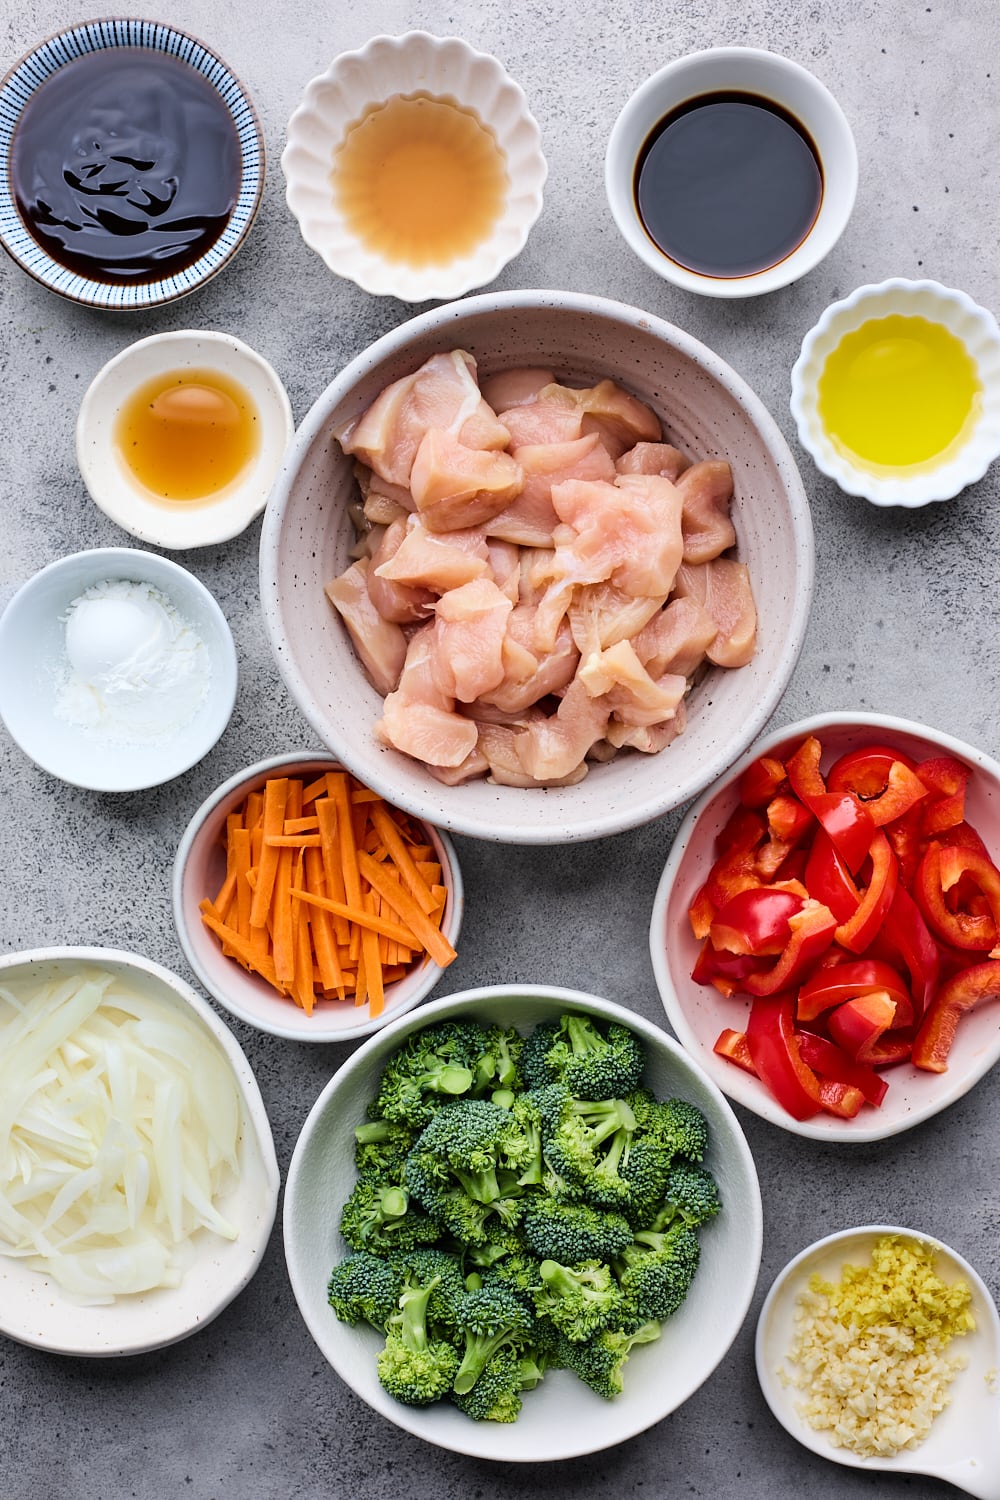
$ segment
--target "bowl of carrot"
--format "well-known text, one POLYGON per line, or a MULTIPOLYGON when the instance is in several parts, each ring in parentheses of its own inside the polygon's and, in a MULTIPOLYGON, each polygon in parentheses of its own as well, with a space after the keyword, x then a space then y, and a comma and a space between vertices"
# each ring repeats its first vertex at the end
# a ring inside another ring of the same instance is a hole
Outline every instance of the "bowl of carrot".
POLYGON ((262 1031, 299 1041, 334 1042, 366 1036, 424 1000, 454 957, 463 911, 462 881, 454 846, 444 833, 393 807, 327 755, 301 752, 272 757, 236 774, 209 796, 192 818, 178 846, 173 875, 173 911, 179 939, 190 966, 203 986, 226 1010, 262 1031))

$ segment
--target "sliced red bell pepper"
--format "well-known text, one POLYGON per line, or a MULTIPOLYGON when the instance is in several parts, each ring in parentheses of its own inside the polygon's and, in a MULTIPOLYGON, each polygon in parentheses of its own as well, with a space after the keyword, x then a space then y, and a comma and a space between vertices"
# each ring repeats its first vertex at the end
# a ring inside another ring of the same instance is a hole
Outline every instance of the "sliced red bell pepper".
POLYGON ((822 744, 815 736, 808 736, 798 747, 786 763, 786 771, 793 791, 804 802, 813 797, 824 795, 827 789, 819 768, 822 756, 822 744))
POLYGON ((942 986, 928 1010, 914 1040, 911 1060, 917 1067, 929 1071, 942 1072, 946 1070, 949 1056, 961 1017, 985 1001, 1000 997, 1000 960, 990 960, 969 967, 954 976, 942 986))
POLYGON ((805 805, 797 798, 788 794, 779 794, 767 805, 766 814, 768 829, 772 838, 795 844, 802 841, 815 825, 815 817, 805 805))
POLYGON ((895 1015, 895 1003, 885 991, 876 991, 845 1002, 831 1011, 827 1018, 827 1027, 834 1042, 858 1063, 868 1061, 870 1052, 880 1037, 892 1027, 895 1015))
POLYGON ((872 869, 870 880, 857 909, 836 931, 836 941, 843 947, 854 953, 864 952, 880 930, 888 910, 892 903, 898 883, 898 865, 885 834, 877 829, 871 843, 870 854, 872 869))
POLYGON ((911 990, 915 1013, 918 1017, 923 1014, 935 991, 940 970, 940 957, 937 946, 913 898, 900 883, 883 922, 879 940, 901 959, 910 976, 911 990))
POLYGON ((930 795, 923 806, 922 825, 925 834, 934 835, 963 821, 966 787, 970 772, 969 767, 952 757, 945 756, 928 759, 917 766, 917 774, 928 789, 930 795))
POLYGON ((815 1073, 802 1061, 799 1051, 799 1040, 794 1025, 792 996, 786 993, 758 997, 753 1000, 747 1025, 746 1039, 755 1071, 776 1101, 796 1119, 803 1120, 814 1116, 821 1107, 818 1080, 815 1073))
POLYGON ((806 864, 804 882, 812 897, 827 906, 839 922, 847 921, 860 906, 861 897, 849 871, 826 832, 820 827, 814 836, 806 864))
POLYGON ((716 847, 718 854, 703 888, 705 897, 716 911, 732 896, 740 891, 761 885, 762 881, 755 867, 755 852, 766 836, 766 824, 760 814, 738 807, 733 816, 717 836, 716 847))
POLYGON ((882 826, 902 816, 929 792, 912 767, 912 762, 885 746, 872 746, 850 752, 835 763, 826 779, 829 791, 854 793, 863 801, 876 826, 882 826))
POLYGON ((864 1099, 875 1107, 880 1106, 889 1085, 869 1065, 855 1060, 829 1039, 807 1031, 799 1030, 800 1058, 822 1078, 852 1086, 860 1091, 864 1099))
POLYGON ((744 982, 744 991, 753 996, 770 996, 799 983, 808 968, 831 944, 836 928, 836 919, 823 904, 809 899, 800 910, 788 919, 791 935, 786 947, 770 969, 762 973, 749 975, 744 982))
POLYGON ((803 908, 804 899, 790 891, 765 886, 738 892, 719 909, 711 925, 708 938, 716 950, 756 956, 780 954, 791 938, 789 919, 803 908))
POLYGON ((926 840, 922 831, 922 809, 918 802, 905 814, 884 826, 884 831, 896 856, 901 882, 910 890, 926 846, 926 840))
POLYGON ((881 1036, 869 1050, 867 1065, 875 1069, 885 1069, 910 1060, 913 1043, 912 1030, 902 1031, 892 1028, 881 1036))
POLYGON ((698 940, 706 939, 717 909, 707 895, 706 889, 703 885, 696 895, 689 908, 688 915, 693 934, 698 940))
POLYGON ((746 808, 764 808, 787 782, 785 767, 779 759, 769 756, 763 756, 751 763, 743 772, 739 781, 740 800, 746 808))
POLYGON ((858 1087, 839 1081, 832 1080, 820 1077, 819 1082, 819 1089, 821 1108, 826 1112, 843 1119, 854 1119, 865 1103, 865 1096, 858 1087))
POLYGON ((828 835, 850 872, 855 875, 867 856, 876 830, 872 815, 854 794, 828 792, 818 796, 807 797, 804 802, 828 835))
POLYGON ((972 849, 989 859, 989 852, 981 837, 971 825, 964 821, 935 835, 935 840, 943 847, 958 847, 972 849))
POLYGON ((912 1002, 908 986, 900 974, 887 962, 866 957, 861 959, 850 959, 828 968, 817 968, 798 991, 796 1014, 800 1023, 810 1021, 834 1006, 861 995, 881 990, 889 994, 896 1004, 896 1025, 908 1025, 912 1020, 912 1002))
POLYGON ((934 841, 927 850, 918 870, 914 889, 919 907, 931 929, 948 944, 963 950, 988 951, 996 946, 1000 929, 1000 872, 989 858, 974 849, 955 846, 943 846, 934 841), (960 881, 966 885, 966 900, 953 910, 947 899, 948 893, 960 890, 960 881), (970 891, 973 898, 978 891, 984 899, 977 907, 969 902, 970 891))
POLYGON ((742 990, 745 978, 751 973, 763 971, 767 966, 767 959, 716 951, 707 938, 702 946, 691 976, 698 984, 711 984, 726 998, 742 990))
POLYGON ((725 824, 716 835, 714 848, 717 857, 726 855, 734 850, 753 850, 762 842, 767 832, 766 822, 762 813, 738 806, 725 824))
POLYGON ((756 1073, 745 1033, 727 1027, 720 1033, 712 1050, 755 1077, 756 1073))

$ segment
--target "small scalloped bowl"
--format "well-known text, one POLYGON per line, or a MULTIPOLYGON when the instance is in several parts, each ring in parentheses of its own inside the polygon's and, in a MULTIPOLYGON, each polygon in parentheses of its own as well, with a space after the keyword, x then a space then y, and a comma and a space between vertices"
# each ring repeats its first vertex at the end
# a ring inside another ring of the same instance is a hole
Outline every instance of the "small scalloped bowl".
POLYGON ((967 789, 967 817, 993 855, 1000 855, 1000 765, 984 753, 942 731, 897 717, 856 711, 815 715, 780 728, 760 740, 688 810, 675 838, 654 898, 650 928, 650 952, 656 983, 670 1025, 677 1038, 728 1097, 773 1124, 798 1135, 822 1141, 865 1143, 901 1133, 939 1113, 965 1095, 1000 1059, 1000 1030, 995 1009, 985 1006, 964 1016, 943 1074, 931 1073, 904 1062, 885 1073, 889 1088, 880 1107, 863 1109, 854 1119, 845 1120, 826 1113, 798 1122, 776 1102, 761 1082, 712 1050, 724 1027, 743 1028, 748 1007, 745 996, 724 1000, 714 988, 696 983, 690 976, 701 945, 693 937, 687 911, 714 861, 713 842, 738 805, 738 781, 744 769, 761 755, 783 756, 810 734, 818 736, 824 748, 823 769, 845 752, 870 743, 890 743, 917 761, 943 755, 957 757, 972 769, 967 789))
POLYGON ((980 479, 1000 453, 1000 328, 992 314, 972 301, 968 295, 930 280, 914 281, 898 278, 860 287, 847 298, 832 304, 806 336, 791 375, 791 410, 797 424, 799 439, 818 467, 846 493, 866 499, 877 506, 914 508, 952 498, 968 485, 980 479), (876 471, 854 464, 832 443, 818 412, 818 385, 825 363, 843 338, 870 320, 894 315, 921 317, 946 327, 963 345, 976 367, 982 389, 980 414, 954 450, 946 450, 943 461, 934 467, 876 471))
POLYGON ((547 174, 538 125, 530 112, 524 92, 494 57, 476 51, 458 37, 440 38, 418 30, 399 37, 376 36, 359 51, 340 54, 325 73, 313 79, 289 123, 282 165, 286 180, 286 199, 306 242, 336 274, 349 278, 368 292, 414 303, 430 300, 450 300, 492 281, 523 247, 542 207, 542 190, 547 174), (492 233, 473 251, 446 264, 416 267, 386 259, 356 238, 338 210, 331 179, 334 152, 348 132, 372 107, 397 96, 419 93, 445 98, 473 111, 494 135, 506 159, 509 193, 492 233))
MULTIPOLYGON (((215 790, 196 811, 182 837, 175 860, 172 887, 175 924, 184 954, 202 986, 231 1014, 266 1033, 300 1042, 345 1042, 372 1034, 411 1010, 427 997, 445 972, 427 955, 404 976, 385 987, 385 1008, 373 1019, 367 1007, 356 1008, 350 1000, 318 1001, 311 1016, 279 994, 263 979, 224 954, 218 941, 200 919, 199 902, 216 894, 225 876, 224 841, 227 816, 241 805, 250 791, 262 789, 268 778, 292 775, 312 779, 328 770, 341 769, 340 761, 322 752, 298 751, 275 756, 240 771, 215 790)), ((423 820, 429 842, 433 844, 447 894, 442 931, 453 947, 457 947, 464 907, 462 878, 455 847, 446 835, 423 820)))

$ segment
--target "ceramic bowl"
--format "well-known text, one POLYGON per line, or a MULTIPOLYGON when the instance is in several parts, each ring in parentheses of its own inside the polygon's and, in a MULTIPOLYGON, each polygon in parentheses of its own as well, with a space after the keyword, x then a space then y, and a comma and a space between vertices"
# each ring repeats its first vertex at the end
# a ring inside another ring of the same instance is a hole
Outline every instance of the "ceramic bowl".
POLYGON ((359 51, 340 54, 323 74, 312 80, 290 121, 282 160, 288 204, 308 245, 319 254, 330 269, 372 293, 412 302, 454 298, 489 282, 521 251, 540 212, 547 169, 540 143, 540 133, 523 91, 494 57, 476 51, 459 37, 440 38, 418 30, 399 37, 375 36, 359 51), (342 213, 330 182, 334 155, 350 130, 374 107, 393 98, 418 94, 445 99, 472 111, 493 134, 506 161, 509 184, 503 210, 490 234, 473 250, 445 264, 414 266, 389 258, 359 240, 342 213))
POLYGON ((17 264, 37 281, 66 298, 93 307, 124 311, 145 309, 171 302, 197 289, 224 268, 241 245, 255 217, 263 190, 265 167, 263 135, 252 102, 243 85, 216 54, 199 41, 169 25, 139 19, 109 18, 80 23, 42 42, 10 69, 0 85, 0 242, 17 264), (118 48, 138 48, 175 57, 197 70, 220 96, 232 118, 240 153, 239 195, 220 236, 193 264, 155 279, 126 283, 104 282, 74 271, 54 260, 30 231, 17 206, 10 178, 11 145, 22 111, 37 89, 61 68, 87 54, 118 48))
POLYGON ((195 1256, 178 1286, 118 1297, 112 1305, 87 1306, 70 1299, 52 1278, 0 1255, 0 1331, 15 1340, 54 1353, 95 1357, 137 1354, 174 1343, 198 1331, 219 1314, 253 1277, 265 1251, 276 1212, 279 1176, 269 1122, 253 1072, 236 1039, 207 1003, 173 973, 139 955, 101 948, 54 947, 0 956, 0 984, 23 981, 45 984, 89 970, 109 972, 138 992, 165 1003, 189 1017, 213 1039, 225 1057, 238 1089, 242 1114, 238 1182, 219 1202, 220 1211, 238 1228, 238 1237, 230 1242, 201 1230, 191 1241, 195 1256))
POLYGON ((229 626, 213 595, 195 576, 171 560, 140 550, 104 547, 70 555, 53 562, 22 584, 0 615, 0 715, 14 741, 43 770, 75 786, 103 792, 128 792, 156 786, 183 773, 206 755, 224 732, 234 707, 237 684, 237 656, 229 626), (79 723, 60 708, 69 668, 65 644, 65 619, 70 605, 98 582, 124 580, 147 583, 168 599, 205 645, 210 659, 208 694, 189 720, 166 737, 129 741, 120 734, 112 741, 99 728, 79 723))
POLYGON ((820 470, 848 494, 863 497, 876 505, 912 508, 951 498, 980 478, 1000 453, 1000 329, 994 316, 965 294, 930 281, 893 280, 864 286, 827 308, 818 323, 807 333, 791 376, 791 410, 797 424, 799 439, 820 470), (981 387, 979 410, 953 445, 946 449, 939 462, 922 464, 909 470, 867 468, 826 432, 819 410, 818 387, 827 360, 844 337, 870 321, 894 316, 921 318, 946 328, 965 348, 974 365, 981 387))
POLYGON ((724 1357, 744 1321, 756 1283, 762 1245, 762 1215, 758 1181, 750 1151, 733 1112, 702 1071, 662 1030, 620 1005, 572 990, 526 984, 471 989, 433 1002, 370 1039, 339 1070, 312 1108, 295 1147, 286 1185, 284 1219, 286 1259, 295 1296, 312 1337, 340 1377, 376 1411, 409 1432, 442 1447, 481 1458, 530 1463, 567 1459, 611 1447, 658 1423, 693 1394, 724 1357), (633 1351, 626 1369, 624 1392, 610 1402, 595 1394, 567 1371, 552 1371, 525 1399, 515 1424, 476 1423, 445 1402, 423 1409, 398 1404, 381 1388, 374 1364, 380 1341, 373 1328, 340 1323, 327 1303, 327 1283, 332 1265, 348 1251, 337 1231, 335 1206, 344 1203, 356 1180, 352 1156, 352 1129, 363 1121, 381 1071, 389 1057, 415 1030, 452 1017, 516 1027, 524 1033, 570 1009, 630 1026, 646 1047, 645 1081, 661 1098, 680 1096, 697 1106, 707 1118, 711 1140, 706 1164, 718 1182, 724 1210, 700 1233, 702 1260, 688 1296, 656 1342, 633 1351))
POLYGON ((946 754, 967 763, 972 772, 966 791, 966 817, 995 855, 1000 853, 1000 765, 977 749, 943 732, 893 716, 854 712, 817 715, 780 728, 764 737, 690 808, 675 838, 655 895, 650 932, 650 950, 657 985, 672 1031, 728 1096, 768 1121, 794 1133, 824 1141, 860 1143, 896 1135, 937 1114, 968 1092, 1000 1059, 1000 1038, 995 1015, 986 1006, 964 1016, 944 1073, 934 1073, 903 1063, 886 1071, 888 1090, 879 1108, 864 1107, 854 1119, 844 1120, 825 1113, 800 1122, 790 1117, 757 1079, 712 1051, 723 1028, 743 1029, 748 1007, 745 998, 724 999, 713 987, 696 984, 690 977, 700 946, 692 934, 687 910, 714 862, 714 840, 739 803, 738 780, 746 766, 763 754, 785 755, 809 735, 818 736, 824 748, 823 769, 848 750, 875 743, 895 745, 917 762, 946 754))
POLYGON ((773 712, 794 668, 807 622, 813 580, 813 545, 809 509, 795 464, 777 427, 758 398, 723 360, 685 333, 637 309, 577 293, 525 291, 483 295, 425 313, 382 338, 351 363, 327 388, 301 426, 265 514, 261 548, 261 593, 266 629, 288 687, 322 741, 348 768, 392 802, 439 827, 477 837, 520 843, 557 843, 594 838, 645 823, 697 795, 745 749, 773 712), (324 584, 346 567, 353 534, 347 509, 356 494, 352 466, 332 437, 332 429, 360 414, 388 383, 417 369, 432 353, 458 348, 478 358, 481 374, 542 362, 579 386, 610 376, 657 410, 676 445, 693 458, 724 457, 731 460, 736 488, 733 509, 738 555, 748 566, 759 612, 758 648, 750 665, 738 671, 711 670, 689 695, 687 729, 661 755, 627 755, 592 770, 578 785, 539 792, 475 782, 445 787, 418 763, 379 743, 372 732, 383 702, 365 676, 335 612, 324 597, 324 584))
POLYGON ((233 335, 208 331, 180 331, 156 334, 128 346, 101 369, 85 394, 76 423, 77 461, 91 498, 111 520, 146 544, 173 550, 221 544, 242 532, 263 511, 286 449, 295 432, 288 396, 275 370, 258 354, 233 335), (156 497, 129 468, 115 435, 120 412, 137 388, 158 377, 195 371, 222 376, 236 384, 249 397, 260 442, 256 453, 226 486, 204 500, 172 503, 156 497))
MULTIPOLYGON (((378 1017, 370 1017, 367 1006, 356 1008, 351 1001, 319 1000, 309 1016, 292 1001, 277 994, 267 982, 224 955, 217 940, 200 919, 199 902, 216 894, 225 874, 225 832, 227 815, 242 804, 247 795, 275 776, 301 776, 310 780, 340 765, 331 755, 295 752, 270 758, 234 775, 207 798, 192 818, 179 844, 173 872, 173 911, 182 948, 199 981, 227 1011, 260 1030, 296 1041, 329 1043, 356 1039, 381 1029, 418 1005, 440 980, 443 970, 427 956, 403 978, 385 986, 385 1008, 378 1017)), ((430 825, 425 825, 429 842, 433 844, 448 894, 442 931, 456 948, 464 909, 463 886, 457 855, 451 840, 430 825)))
POLYGON ((777 1276, 762 1306, 756 1333, 756 1365, 761 1388, 772 1413, 791 1436, 820 1457, 858 1470, 935 1475, 976 1496, 995 1495, 997 1466, 1000 1461, 1000 1397, 995 1376, 1000 1353, 1000 1318, 988 1287, 966 1259, 932 1235, 894 1226, 872 1225, 839 1231, 802 1250, 777 1276), (810 1427, 796 1408, 804 1395, 783 1379, 794 1372, 785 1358, 793 1340, 796 1303, 814 1274, 835 1284, 840 1281, 845 1265, 867 1266, 875 1243, 885 1235, 899 1236, 933 1246, 937 1273, 948 1284, 962 1278, 972 1293, 971 1309, 976 1323, 975 1330, 952 1341, 946 1354, 968 1360, 950 1388, 951 1402, 934 1420, 928 1435, 915 1449, 905 1449, 890 1457, 861 1457, 846 1448, 834 1447, 826 1433, 810 1427))
POLYGON ((747 297, 773 291, 797 280, 814 268, 833 248, 847 225, 854 204, 858 177, 857 152, 849 124, 836 100, 816 77, 798 63, 777 54, 755 48, 718 47, 676 59, 646 80, 625 104, 610 134, 605 161, 605 188, 612 215, 627 245, 657 274, 682 289, 720 298, 747 297), (649 237, 638 212, 634 186, 639 159, 650 136, 665 117, 680 106, 702 96, 721 92, 755 95, 780 106, 800 123, 816 150, 823 178, 822 199, 816 219, 802 242, 776 264, 752 274, 726 278, 700 274, 669 258, 649 237))

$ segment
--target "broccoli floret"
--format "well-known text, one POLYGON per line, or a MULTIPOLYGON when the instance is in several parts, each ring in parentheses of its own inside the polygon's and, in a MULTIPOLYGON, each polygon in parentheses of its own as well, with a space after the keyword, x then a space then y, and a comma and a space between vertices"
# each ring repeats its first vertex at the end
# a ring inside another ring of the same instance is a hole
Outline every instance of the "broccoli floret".
POLYGON ((696 1233, 680 1221, 667 1231, 638 1230, 631 1245, 625 1248, 615 1262, 615 1269, 623 1295, 634 1307, 636 1319, 663 1321, 670 1317, 684 1301, 699 1264, 700 1251, 696 1233))
POLYGON ((373 1177, 383 1181, 401 1183, 406 1154, 411 1149, 416 1134, 412 1128, 401 1123, 385 1120, 371 1120, 355 1129, 355 1165, 360 1175, 373 1177))
POLYGON ((383 1071, 370 1113, 375 1118, 398 1122, 418 1130, 426 1125, 438 1108, 450 1099, 469 1094, 475 1084, 475 1064, 484 1055, 488 1034, 487 1029, 474 1023, 443 1022, 412 1035, 390 1059, 383 1071))
POLYGON ((653 1230, 665 1230, 676 1220, 691 1228, 697 1228, 708 1222, 718 1214, 722 1205, 715 1179, 703 1166, 679 1160, 670 1169, 662 1195, 662 1204, 649 1226, 653 1230))
POLYGON ((558 1079, 555 1073, 548 1065, 548 1053, 559 1035, 559 1022, 540 1022, 525 1040, 521 1053, 520 1064, 523 1077, 529 1089, 535 1091, 541 1091, 558 1079))
POLYGON ((413 1250, 406 1254, 393 1257, 391 1264, 399 1279, 401 1292, 404 1288, 415 1289, 430 1287, 430 1294, 427 1306, 427 1323, 437 1336, 450 1336, 453 1341, 457 1328, 458 1301, 466 1290, 462 1264, 456 1255, 436 1247, 426 1247, 413 1250))
POLYGON ((523 1236, 530 1250, 540 1259, 551 1259, 566 1265, 576 1265, 588 1261, 602 1261, 608 1264, 632 1242, 633 1232, 625 1216, 612 1212, 604 1212, 585 1204, 559 1202, 547 1197, 537 1197, 526 1202, 522 1223, 523 1236))
POLYGON ((546 1317, 571 1341, 576 1342, 588 1339, 599 1330, 616 1324, 622 1311, 622 1294, 607 1264, 591 1260, 572 1267, 565 1266, 553 1260, 543 1260, 540 1265, 541 1288, 534 1295, 535 1308, 540 1317, 546 1317))
POLYGON ((383 1331, 395 1312, 401 1287, 401 1275, 385 1260, 373 1254, 363 1251, 348 1256, 333 1267, 328 1286, 328 1301, 340 1320, 352 1324, 364 1321, 383 1331))
POLYGON ((676 1098, 661 1102, 645 1095, 644 1091, 640 1091, 630 1099, 640 1135, 655 1141, 671 1156, 682 1156, 694 1162, 701 1162, 708 1148, 708 1129, 704 1116, 696 1106, 676 1098))
POLYGON ((377 1365, 379 1380, 388 1393, 404 1404, 421 1407, 442 1398, 449 1392, 459 1364, 459 1351, 450 1340, 430 1336, 427 1324, 428 1305, 438 1282, 435 1276, 427 1285, 406 1285, 399 1298, 399 1311, 389 1320, 385 1345, 378 1357, 377 1365))
POLYGON ((593 1017, 566 1013, 556 1025, 539 1026, 526 1043, 522 1058, 522 1070, 531 1088, 542 1088, 546 1083, 561 1082, 577 1099, 600 1100, 625 1096, 637 1088, 644 1064, 644 1053, 638 1038, 627 1028, 617 1023, 608 1023, 603 1032, 593 1017))
POLYGON ((421 1245, 431 1245, 442 1237, 442 1227, 417 1204, 413 1203, 405 1187, 381 1182, 371 1177, 363 1177, 358 1180, 342 1211, 340 1229, 344 1238, 353 1249, 390 1255, 407 1251, 421 1245))
POLYGON ((513 1347, 503 1347, 493 1355, 469 1391, 461 1394, 452 1391, 451 1400, 472 1420, 508 1423, 516 1420, 522 1405, 520 1391, 525 1388, 522 1371, 522 1363, 513 1347))
POLYGON ((518 1153, 523 1138, 509 1111, 486 1100, 459 1100, 437 1111, 416 1142, 406 1160, 405 1177, 407 1186, 431 1217, 440 1221, 463 1243, 478 1243, 487 1238, 487 1222, 495 1215, 507 1226, 516 1224, 520 1216, 520 1193, 516 1169, 510 1165, 510 1152, 518 1153))
POLYGON ((456 1394, 465 1395, 471 1390, 490 1361, 499 1350, 509 1347, 519 1354, 531 1345, 536 1319, 525 1303, 511 1288, 492 1278, 478 1288, 466 1292, 460 1300, 458 1309, 459 1325, 464 1334, 464 1349, 453 1387, 456 1394))
POLYGON ((584 1198, 599 1208, 614 1209, 626 1204, 631 1196, 631 1188, 620 1172, 627 1163, 636 1127, 635 1117, 627 1101, 619 1099, 589 1101, 566 1097, 557 1124, 546 1133, 544 1150, 551 1168, 561 1177, 577 1187, 584 1198))
POLYGON ((620 1201, 620 1209, 635 1227, 650 1227, 652 1220, 662 1205, 673 1158, 660 1142, 650 1137, 640 1136, 633 1139, 627 1158, 620 1166, 620 1176, 627 1189, 627 1194, 620 1201))
POLYGON ((609 1399, 621 1393, 623 1386, 623 1370, 632 1349, 637 1345, 654 1341, 661 1335, 660 1323, 651 1319, 628 1333, 615 1329, 603 1329, 585 1342, 563 1341, 561 1348, 564 1364, 597 1393, 609 1399))
POLYGON ((524 1087, 520 1066, 520 1059, 525 1041, 515 1029, 493 1026, 486 1032, 481 1053, 474 1066, 475 1086, 476 1093, 490 1093, 499 1089, 519 1092, 524 1087))

